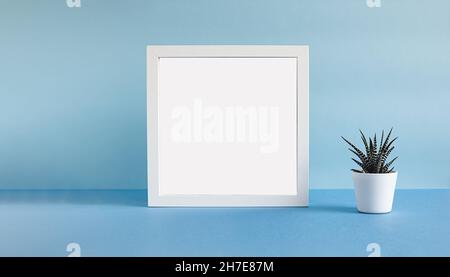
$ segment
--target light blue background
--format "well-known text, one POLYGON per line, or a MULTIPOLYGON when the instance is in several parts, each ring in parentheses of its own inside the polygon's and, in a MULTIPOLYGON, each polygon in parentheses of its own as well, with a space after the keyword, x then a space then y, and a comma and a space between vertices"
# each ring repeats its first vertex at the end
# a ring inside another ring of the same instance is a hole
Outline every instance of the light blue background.
POLYGON ((450 187, 450 108, 450 0, 382 0, 380 8, 368 8, 365 0, 332 0, 310 1, 288 0, 186 0, 182 1, 118 0, 82 0, 82 9, 68 9, 64 0, 0 0, 0 189, 138 189, 146 187, 146 82, 145 46, 151 44, 310 44, 310 134, 310 181, 312 188, 337 187, 351 187, 349 168, 353 167, 349 154, 339 137, 344 135, 353 140, 358 140, 357 128, 371 132, 393 126, 400 137, 397 150, 400 187, 450 187))

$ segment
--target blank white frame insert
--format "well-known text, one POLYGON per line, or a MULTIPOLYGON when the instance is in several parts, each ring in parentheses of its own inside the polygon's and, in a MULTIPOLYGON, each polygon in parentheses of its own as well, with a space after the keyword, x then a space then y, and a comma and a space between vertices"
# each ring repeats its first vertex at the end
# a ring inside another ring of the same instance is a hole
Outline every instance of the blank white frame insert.
POLYGON ((147 112, 148 158, 148 206, 307 206, 308 202, 309 117, 309 61, 308 46, 147 46, 147 112))

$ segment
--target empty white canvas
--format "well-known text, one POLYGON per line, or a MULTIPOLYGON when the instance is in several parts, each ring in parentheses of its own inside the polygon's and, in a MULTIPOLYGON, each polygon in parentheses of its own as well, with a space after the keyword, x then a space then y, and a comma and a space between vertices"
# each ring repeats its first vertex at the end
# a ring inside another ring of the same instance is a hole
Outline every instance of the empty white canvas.
POLYGON ((209 58, 169 57, 159 59, 158 70, 158 131, 159 153, 159 195, 181 194, 234 195, 297 195, 297 58, 257 57, 223 57, 209 58))

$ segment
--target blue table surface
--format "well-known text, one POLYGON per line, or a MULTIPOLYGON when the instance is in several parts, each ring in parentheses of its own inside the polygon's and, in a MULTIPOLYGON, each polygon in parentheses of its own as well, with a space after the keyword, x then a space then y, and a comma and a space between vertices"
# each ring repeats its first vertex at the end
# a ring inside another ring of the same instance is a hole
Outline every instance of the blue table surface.
POLYGON ((312 190, 310 197, 310 208, 146 208, 147 195, 145 190, 101 191, 0 191, 0 256, 67 256, 66 245, 72 242, 80 244, 82 256, 368 256, 366 247, 370 243, 377 243, 380 247, 382 256, 450 256, 450 190, 397 190, 393 212, 389 214, 373 215, 357 213, 355 206, 353 190, 312 190))

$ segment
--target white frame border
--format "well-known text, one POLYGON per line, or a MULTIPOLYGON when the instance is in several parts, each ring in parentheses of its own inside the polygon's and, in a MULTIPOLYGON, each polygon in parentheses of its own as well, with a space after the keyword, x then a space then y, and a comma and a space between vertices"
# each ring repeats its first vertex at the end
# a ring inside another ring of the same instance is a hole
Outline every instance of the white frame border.
POLYGON ((148 206, 153 207, 169 206, 226 207, 271 206, 307 206, 309 190, 308 180, 309 176, 309 46, 302 45, 200 45, 152 45, 147 47, 147 134, 148 206), (159 58, 167 57, 247 57, 286 57, 297 58, 297 191, 297 195, 159 195, 158 174, 159 170, 158 155, 158 71, 159 58))

